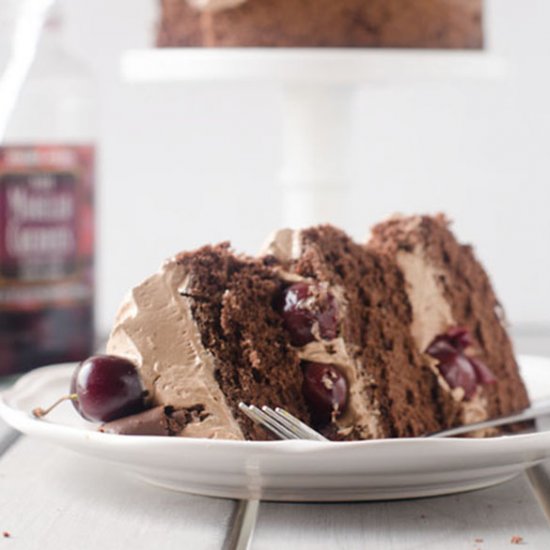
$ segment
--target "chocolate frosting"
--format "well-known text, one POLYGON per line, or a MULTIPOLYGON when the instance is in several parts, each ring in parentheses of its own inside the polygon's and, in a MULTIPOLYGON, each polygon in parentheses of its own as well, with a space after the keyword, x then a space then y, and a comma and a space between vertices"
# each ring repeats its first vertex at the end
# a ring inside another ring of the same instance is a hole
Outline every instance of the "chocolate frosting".
POLYGON ((171 405, 176 409, 194 410, 201 407, 205 414, 187 423, 183 436, 243 440, 244 435, 215 377, 216 365, 215 357, 203 344, 201 334, 192 314, 192 299, 185 295, 190 273, 173 258, 165 263, 159 272, 150 277, 132 290, 121 307, 107 345, 107 353, 127 358, 137 366, 142 381, 154 405, 171 405))

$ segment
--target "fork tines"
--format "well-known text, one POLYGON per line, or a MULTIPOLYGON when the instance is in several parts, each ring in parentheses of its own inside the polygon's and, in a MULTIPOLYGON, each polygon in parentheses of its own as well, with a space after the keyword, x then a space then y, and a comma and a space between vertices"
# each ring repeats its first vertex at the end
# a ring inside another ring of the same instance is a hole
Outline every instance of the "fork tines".
POLYGON ((240 410, 253 421, 269 430, 281 439, 301 439, 321 441, 327 441, 326 438, 283 409, 278 407, 274 409, 264 405, 261 409, 253 405, 248 405, 242 402, 238 404, 240 410))

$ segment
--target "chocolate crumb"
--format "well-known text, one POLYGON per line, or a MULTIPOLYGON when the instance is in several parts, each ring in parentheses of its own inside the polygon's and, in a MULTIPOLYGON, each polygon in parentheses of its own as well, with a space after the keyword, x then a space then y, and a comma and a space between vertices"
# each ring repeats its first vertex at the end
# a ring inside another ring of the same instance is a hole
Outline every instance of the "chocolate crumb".
POLYGON ((515 535, 511 537, 510 543, 513 544, 519 545, 524 543, 524 541, 523 537, 516 535, 515 535))
POLYGON ((325 350, 327 353, 332 355, 336 353, 336 350, 333 344, 325 344, 325 350))
POLYGON ((3 531, 2 536, 5 538, 9 538, 11 537, 11 533, 8 531, 3 531))

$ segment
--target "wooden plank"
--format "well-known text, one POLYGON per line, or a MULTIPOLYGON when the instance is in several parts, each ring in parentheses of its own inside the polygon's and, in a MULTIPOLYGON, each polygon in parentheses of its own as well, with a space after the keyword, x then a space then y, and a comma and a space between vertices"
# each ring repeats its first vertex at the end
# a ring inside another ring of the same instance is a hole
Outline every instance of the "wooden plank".
POLYGON ((193 496, 161 489, 144 484, 109 465, 47 444, 35 439, 23 437, 0 459, 0 535, 4 530, 10 532, 9 547, 13 550, 39 548, 43 550, 55 550, 67 548, 86 550, 129 548, 140 550, 179 548, 183 549, 218 550, 222 547, 234 507, 234 501, 193 496))
POLYGON ((396 502, 379 503, 282 505, 265 502, 261 507, 252 548, 256 550, 280 549, 285 541, 293 550, 342 548, 348 550, 371 548, 410 550, 441 550, 486 549, 515 548, 511 544, 512 537, 521 536, 528 548, 550 548, 550 527, 532 492, 524 474, 516 479, 496 487, 460 495, 396 502))
MULTIPOLYGON (((528 471, 528 478, 534 493, 542 509, 550 521, 550 465, 548 460, 540 465, 533 468, 528 471)), ((536 422, 538 431, 545 431, 550 430, 550 417, 546 416, 538 419, 536 422)))
MULTIPOLYGON (((516 350, 520 353, 536 355, 550 356, 550 327, 544 326, 535 326, 513 331, 516 350)), ((541 465, 531 469, 528 473, 528 478, 534 493, 542 509, 550 521, 550 463, 547 461, 541 465)), ((550 430, 550 417, 539 418, 537 422, 537 427, 539 431, 543 431, 550 430)))

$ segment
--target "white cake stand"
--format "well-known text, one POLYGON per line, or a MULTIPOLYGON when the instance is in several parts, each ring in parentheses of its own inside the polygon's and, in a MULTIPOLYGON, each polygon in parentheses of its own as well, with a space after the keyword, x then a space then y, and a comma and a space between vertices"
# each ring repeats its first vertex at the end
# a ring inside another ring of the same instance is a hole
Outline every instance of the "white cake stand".
POLYGON ((283 112, 283 164, 281 174, 283 194, 283 221, 286 226, 299 227, 324 222, 341 222, 345 213, 349 178, 348 172, 351 129, 351 110, 353 93, 362 85, 375 83, 404 85, 412 82, 447 81, 455 79, 497 79, 507 74, 504 60, 486 52, 417 50, 315 49, 227 49, 180 48, 137 50, 128 51, 123 57, 122 70, 125 80, 133 82, 210 82, 223 83, 248 82, 265 83, 281 87, 284 93, 283 112))

